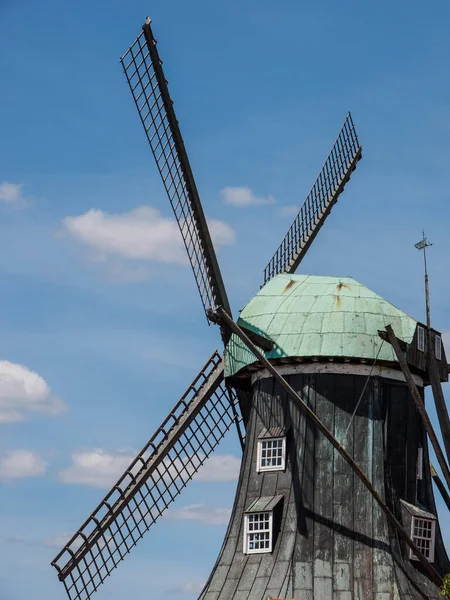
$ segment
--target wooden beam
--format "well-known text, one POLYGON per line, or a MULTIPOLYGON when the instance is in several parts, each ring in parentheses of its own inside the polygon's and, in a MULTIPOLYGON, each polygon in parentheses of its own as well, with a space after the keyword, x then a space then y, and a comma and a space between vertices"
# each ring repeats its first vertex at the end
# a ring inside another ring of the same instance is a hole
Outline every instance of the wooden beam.
POLYGON ((432 389, 433 396, 435 404, 443 440, 448 462, 450 463, 450 422, 446 404, 438 371, 434 352, 431 346, 431 337, 429 334, 428 345, 427 370, 432 389))
POLYGON ((241 324, 240 326, 245 332, 249 339, 259 347, 266 351, 271 351, 275 345, 272 341, 248 328, 244 325, 241 324))
POLYGON ((449 510, 450 510, 450 496, 447 491, 441 479, 431 463, 430 461, 430 466, 431 474, 432 478, 442 497, 449 510))
POLYGON ((413 552, 432 580, 437 586, 441 587, 443 582, 442 578, 436 570, 420 551, 417 546, 411 539, 395 516, 378 493, 367 476, 342 445, 310 408, 251 341, 242 330, 221 307, 217 307, 216 313, 222 325, 226 327, 240 338, 252 352, 263 366, 267 369, 294 401, 307 419, 312 422, 315 426, 330 442, 350 466, 380 507, 393 527, 397 530, 399 536, 413 552))
MULTIPOLYGON (((388 334, 386 330, 378 330, 378 335, 385 341, 389 343, 390 343, 388 334)), ((407 343, 399 338, 396 338, 398 344, 401 350, 406 352, 408 348, 408 347, 407 343)))
POLYGON ((441 469, 449 490, 450 488, 450 472, 443 453, 440 446, 435 432, 430 420, 421 396, 418 390, 394 332, 391 325, 387 325, 386 330, 389 342, 392 346, 404 376, 412 397, 417 410, 421 418, 426 431, 433 447, 441 469))
MULTIPOLYGON (((216 305, 221 304, 231 314, 230 306, 209 230, 176 115, 156 43, 149 20, 147 20, 142 29, 151 62, 153 67, 155 80, 149 88, 160 101, 163 106, 158 105, 158 110, 153 114, 150 105, 153 101, 144 93, 145 104, 137 98, 126 67, 122 62, 134 99, 162 180, 172 206, 186 249, 205 311, 209 308, 212 299, 216 305), (151 142, 151 136, 147 116, 150 116, 152 131, 159 131, 155 121, 166 121, 169 129, 165 128, 164 133, 170 141, 170 151, 172 166, 170 166, 163 148, 151 142), (181 190, 185 189, 185 199, 180 196, 175 175, 182 180, 181 190), (185 227, 186 220, 192 221, 192 225, 185 227), (176 193, 169 192, 174 184, 176 193)), ((143 63, 151 82, 153 78, 149 72, 148 60, 143 63)), ((137 73, 137 78, 142 82, 141 68, 137 73)), ((224 339, 224 344, 229 340, 224 339)))

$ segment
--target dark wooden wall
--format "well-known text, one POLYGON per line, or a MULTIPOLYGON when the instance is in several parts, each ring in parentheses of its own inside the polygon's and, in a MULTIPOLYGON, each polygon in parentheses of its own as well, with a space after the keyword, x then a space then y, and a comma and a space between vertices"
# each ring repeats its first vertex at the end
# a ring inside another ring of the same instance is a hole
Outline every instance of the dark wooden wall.
MULTIPOLYGON (((389 530, 384 515, 363 485, 325 438, 307 424, 298 409, 273 379, 262 379, 254 385, 252 407, 247 428, 247 441, 231 520, 220 554, 200 600, 267 600, 268 596, 301 600, 383 600, 427 598, 439 599, 438 589, 407 558, 394 533, 389 530), (243 512, 256 497, 284 494, 281 528, 272 554, 243 555, 243 512), (256 473, 257 435, 265 427, 286 427, 290 428, 287 444, 287 471, 256 473)), ((295 374, 286 378, 341 442, 347 430, 345 446, 372 480, 379 493, 386 497, 398 516, 397 504, 401 497, 415 504, 417 490, 415 481, 417 446, 425 440, 405 385, 379 378, 372 378, 358 408, 356 406, 366 380, 363 376, 323 374, 295 374)), ((429 510, 434 508, 430 479, 426 479, 420 494, 429 510)), ((437 553, 437 566, 448 571, 448 561, 442 544, 437 553)))
MULTIPOLYGON (((407 362, 418 371, 424 372, 425 373, 427 369, 427 357, 428 347, 427 330, 425 326, 418 324, 423 327, 425 332, 425 346, 424 351, 419 350, 417 342, 418 334, 417 327, 412 341, 407 352, 407 362)), ((444 346, 442 342, 442 337, 441 338, 442 347, 441 350, 441 359, 436 361, 438 373, 442 382, 448 381, 448 366, 444 346)), ((431 340, 433 351, 435 347, 435 339, 436 335, 442 336, 441 335, 440 333, 432 329, 431 332, 431 340)))

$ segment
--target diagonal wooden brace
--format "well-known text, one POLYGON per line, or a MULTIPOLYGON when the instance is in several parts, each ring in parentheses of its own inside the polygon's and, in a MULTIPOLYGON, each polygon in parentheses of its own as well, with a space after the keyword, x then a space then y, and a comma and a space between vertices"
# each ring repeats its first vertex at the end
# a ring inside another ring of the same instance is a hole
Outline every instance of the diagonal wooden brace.
POLYGON ((417 410, 422 420, 425 429, 431 442, 437 458, 445 480, 450 490, 450 472, 446 461, 435 432, 430 420, 423 401, 415 383, 412 375, 391 325, 387 325, 386 330, 389 342, 392 346, 404 376, 412 397, 417 410))
POLYGON ((450 422, 447 408, 438 371, 435 357, 430 340, 430 336, 429 336, 427 364, 427 368, 429 379, 431 384, 434 401, 441 431, 448 462, 450 463, 450 422))
POLYGON ((295 391, 278 371, 250 340, 244 332, 221 307, 217 307, 216 313, 222 325, 226 327, 243 341, 260 362, 273 376, 297 405, 303 414, 328 440, 350 466, 385 514, 389 522, 396 530, 399 536, 413 552, 428 574, 431 580, 438 586, 442 586, 443 581, 441 576, 421 552, 392 512, 378 493, 367 476, 342 445, 317 416, 295 391))

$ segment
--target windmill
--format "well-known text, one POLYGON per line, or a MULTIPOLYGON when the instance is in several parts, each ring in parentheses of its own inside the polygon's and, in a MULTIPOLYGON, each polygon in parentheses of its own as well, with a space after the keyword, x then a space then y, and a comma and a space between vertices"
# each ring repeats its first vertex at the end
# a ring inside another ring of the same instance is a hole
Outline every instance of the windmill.
MULTIPOLYGON (((235 427, 244 453, 232 516, 219 556, 200 598, 204 600, 264 600, 269 597, 350 600, 356 599, 437 598, 442 575, 450 570, 436 515, 426 433, 436 442, 423 402, 425 385, 432 382, 437 395, 442 392, 440 383, 448 379, 448 367, 439 332, 421 324, 351 278, 319 277, 294 274, 363 155, 350 113, 301 209, 264 271, 264 285, 233 322, 225 288, 151 28, 148 18, 142 31, 121 60, 141 121, 181 232, 208 323, 218 323, 225 349, 224 356, 215 351, 158 429, 103 500, 52 562, 71 600, 88 600, 182 491, 231 427, 235 427)), ((449 486, 450 474, 442 451, 437 458, 449 486)))

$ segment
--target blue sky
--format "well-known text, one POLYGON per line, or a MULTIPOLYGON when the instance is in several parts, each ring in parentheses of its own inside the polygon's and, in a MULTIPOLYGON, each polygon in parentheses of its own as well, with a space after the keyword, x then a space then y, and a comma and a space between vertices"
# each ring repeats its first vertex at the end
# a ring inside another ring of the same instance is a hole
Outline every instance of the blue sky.
MULTIPOLYGON (((450 88, 448 73, 450 5, 447 0, 367 3, 321 0, 313 3, 253 1, 194 2, 76 2, 4 0, 0 1, 0 187, 0 362, 11 379, 0 382, 0 428, 0 590, 5 600, 24 600, 36 589, 49 600, 65 597, 49 564, 65 534, 75 530, 107 490, 100 487, 119 474, 123 462, 147 440, 220 341, 216 328, 207 328, 191 273, 184 263, 172 217, 118 60, 139 32, 146 15, 150 14, 170 88, 206 213, 219 233, 218 257, 235 315, 261 286, 263 269, 291 222, 293 208, 301 204, 315 178, 348 110, 352 112, 363 149, 363 160, 301 266, 301 273, 350 275, 417 318, 424 319, 422 261, 414 246, 424 227, 434 246, 428 251, 433 325, 450 336, 449 230, 450 88), (248 187, 247 197, 256 201, 242 207, 226 203, 221 189, 248 187), (142 242, 142 233, 162 232, 165 256, 142 242)), ((233 434, 216 451, 228 467, 220 482, 195 481, 176 505, 179 517, 160 522, 96 596, 113 600, 152 591, 153 597, 194 598, 220 547, 234 492, 238 447, 233 434), (183 508, 199 504, 212 523, 198 522, 195 507, 187 520, 183 508)))

